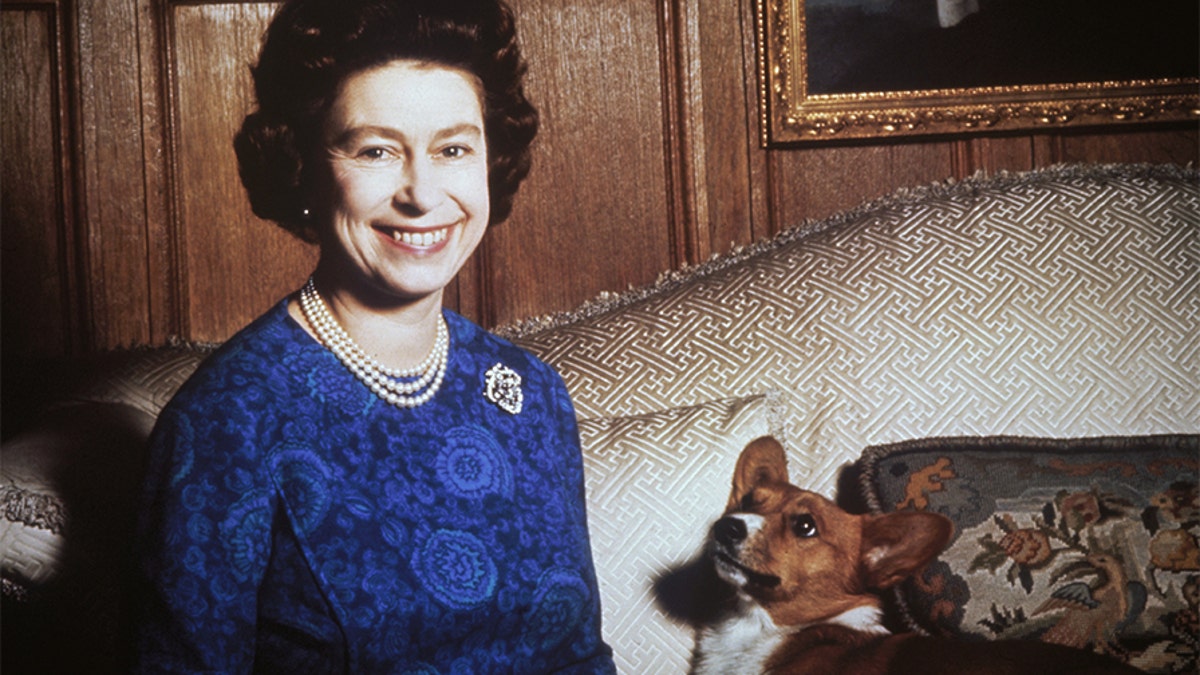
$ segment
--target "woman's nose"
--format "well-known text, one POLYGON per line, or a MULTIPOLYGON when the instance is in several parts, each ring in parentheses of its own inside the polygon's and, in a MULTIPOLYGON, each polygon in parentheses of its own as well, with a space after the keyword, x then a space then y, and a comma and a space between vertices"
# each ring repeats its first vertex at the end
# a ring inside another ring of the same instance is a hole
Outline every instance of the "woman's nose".
POLYGON ((401 171, 393 201, 397 209, 407 215, 419 215, 430 211, 437 205, 441 194, 436 178, 436 171, 428 163, 417 158, 405 164, 404 169, 401 171))

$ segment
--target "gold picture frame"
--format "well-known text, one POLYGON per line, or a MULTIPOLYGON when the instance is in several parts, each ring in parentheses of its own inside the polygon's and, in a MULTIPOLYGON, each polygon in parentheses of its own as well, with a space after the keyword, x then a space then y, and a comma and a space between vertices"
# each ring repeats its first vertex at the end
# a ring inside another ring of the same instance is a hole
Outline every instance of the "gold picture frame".
MULTIPOLYGON (((756 0, 756 9, 762 143, 766 147, 839 140, 870 139, 1025 130, 1162 121, 1200 121, 1200 76, 1145 77, 1004 85, 905 87, 874 90, 869 87, 818 88, 810 85, 810 73, 821 64, 810 61, 806 2, 815 0, 756 0)), ((820 39, 826 44, 840 44, 837 37, 824 27, 820 39)), ((867 0, 824 0, 822 7, 841 2, 863 2, 867 0)), ((976 3, 980 0, 935 0, 976 3)))

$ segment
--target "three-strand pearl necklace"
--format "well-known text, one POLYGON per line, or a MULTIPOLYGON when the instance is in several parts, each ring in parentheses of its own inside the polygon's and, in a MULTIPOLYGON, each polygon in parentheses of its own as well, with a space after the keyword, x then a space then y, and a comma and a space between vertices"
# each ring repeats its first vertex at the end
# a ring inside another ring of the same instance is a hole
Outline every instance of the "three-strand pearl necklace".
POLYGON ((439 316, 436 341, 432 349, 419 366, 409 369, 391 369, 380 364, 372 357, 364 352, 335 319, 316 289, 314 280, 310 277, 300 294, 300 304, 303 315, 320 341, 361 381, 383 400, 400 408, 414 408, 423 404, 434 396, 442 384, 447 368, 450 342, 448 329, 444 317, 439 316))

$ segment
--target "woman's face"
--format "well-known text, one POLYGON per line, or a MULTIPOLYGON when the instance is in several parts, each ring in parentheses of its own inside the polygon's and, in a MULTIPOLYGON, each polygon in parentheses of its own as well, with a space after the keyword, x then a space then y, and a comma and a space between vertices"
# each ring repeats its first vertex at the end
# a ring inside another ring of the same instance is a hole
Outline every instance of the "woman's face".
POLYGON ((400 60, 350 76, 344 81, 326 119, 323 135, 332 183, 322 257, 331 257, 338 272, 358 276, 334 281, 356 287, 365 282, 371 291, 406 302, 440 295, 479 243, 489 221, 488 165, 480 93, 475 78, 463 71, 417 61, 400 60))

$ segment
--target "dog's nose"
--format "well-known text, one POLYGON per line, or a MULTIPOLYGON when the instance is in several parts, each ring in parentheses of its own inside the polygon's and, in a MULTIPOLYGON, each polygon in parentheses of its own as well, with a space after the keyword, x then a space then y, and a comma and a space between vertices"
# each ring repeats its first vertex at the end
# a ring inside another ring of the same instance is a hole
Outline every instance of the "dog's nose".
POLYGON ((745 540, 747 536, 747 528, 744 521, 735 517, 724 517, 717 521, 713 527, 713 535, 716 541, 722 545, 731 546, 738 544, 745 540))

